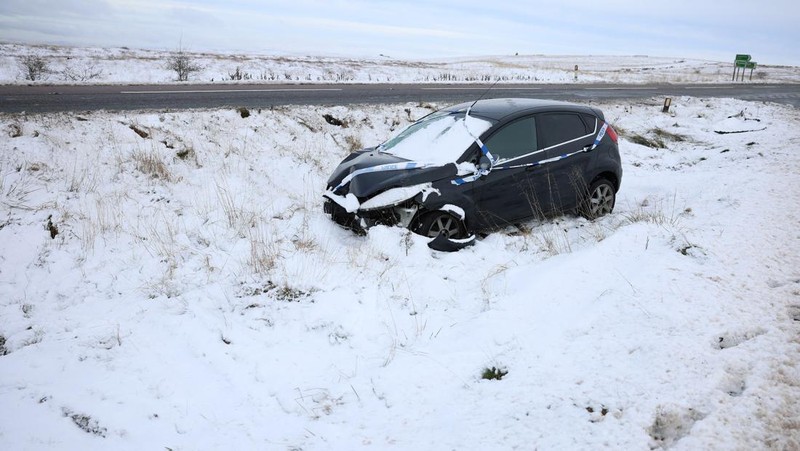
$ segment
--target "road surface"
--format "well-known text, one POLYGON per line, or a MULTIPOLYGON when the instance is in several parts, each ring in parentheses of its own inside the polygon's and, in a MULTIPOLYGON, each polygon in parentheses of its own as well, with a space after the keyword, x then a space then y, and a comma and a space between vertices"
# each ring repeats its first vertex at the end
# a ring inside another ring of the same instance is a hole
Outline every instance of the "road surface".
POLYGON ((656 84, 652 85, 586 84, 508 84, 502 85, 448 84, 402 84, 398 85, 386 84, 277 84, 149 85, 28 86, 10 85, 0 86, 0 112, 17 113, 22 112, 35 113, 65 111, 126 110, 150 110, 234 107, 263 108, 282 105, 321 105, 376 104, 411 102, 432 102, 455 103, 479 98, 526 97, 583 102, 682 96, 707 97, 727 97, 747 100, 777 102, 800 107, 800 84, 728 84, 656 84))

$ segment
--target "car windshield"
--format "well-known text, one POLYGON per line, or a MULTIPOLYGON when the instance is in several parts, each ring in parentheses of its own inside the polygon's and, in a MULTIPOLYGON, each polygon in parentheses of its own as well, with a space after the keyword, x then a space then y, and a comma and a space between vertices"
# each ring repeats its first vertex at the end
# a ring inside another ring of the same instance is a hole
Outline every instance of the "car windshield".
POLYGON ((475 141, 475 137, 479 136, 493 124, 485 120, 469 116, 465 119, 464 111, 458 112, 442 111, 431 114, 414 123, 380 146, 379 150, 405 159, 425 164, 445 164, 457 161, 471 144, 475 141))

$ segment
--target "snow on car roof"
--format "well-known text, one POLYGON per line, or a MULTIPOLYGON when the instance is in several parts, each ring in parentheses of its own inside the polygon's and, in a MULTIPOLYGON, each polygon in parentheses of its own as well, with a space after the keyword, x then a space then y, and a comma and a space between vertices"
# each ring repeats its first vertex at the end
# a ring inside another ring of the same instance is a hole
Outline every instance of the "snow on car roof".
POLYGON ((460 104, 447 108, 448 111, 460 111, 470 108, 470 115, 484 117, 493 120, 500 120, 510 115, 523 112, 530 112, 538 110, 544 111, 556 108, 562 111, 572 111, 598 114, 599 111, 588 106, 565 102, 550 100, 522 98, 499 98, 495 99, 490 99, 480 100, 476 102, 468 102, 460 104))

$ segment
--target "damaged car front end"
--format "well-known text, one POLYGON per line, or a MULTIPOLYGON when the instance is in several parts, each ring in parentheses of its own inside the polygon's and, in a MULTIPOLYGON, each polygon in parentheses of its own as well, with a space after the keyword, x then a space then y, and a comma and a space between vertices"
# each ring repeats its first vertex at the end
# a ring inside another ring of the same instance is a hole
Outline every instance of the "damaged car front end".
POLYGON ((461 162, 464 153, 475 140, 474 133, 480 134, 491 126, 491 122, 479 119, 467 125, 467 112, 445 110, 425 117, 382 145, 353 153, 340 163, 329 179, 325 194, 324 210, 336 223, 360 233, 377 224, 406 227, 417 233, 441 240, 463 240, 468 237, 463 208, 454 205, 469 202, 469 198, 452 189, 452 181, 460 176, 476 173, 475 164, 461 162), (448 204, 454 204, 450 210, 462 211, 460 217, 451 215, 450 227, 421 228, 423 220, 433 212, 439 211, 448 204), (468 130, 471 125, 476 131, 468 130))
MULTIPOLYGON (((328 183, 328 188, 324 194, 324 210, 337 223, 360 234, 375 225, 399 226, 420 233, 420 219, 433 211, 460 212, 452 221, 463 222, 465 214, 461 208, 447 204, 447 199, 442 196, 442 185, 446 185, 459 174, 456 164, 451 164, 427 166, 423 165, 417 166, 406 162, 392 163, 396 167, 386 168, 386 162, 382 165, 365 163, 383 159, 374 148, 354 154, 355 159, 359 159, 364 165, 356 164, 367 171, 358 173, 342 185, 345 176, 335 174, 328 183)), ((434 228, 433 233, 421 233, 440 240, 461 240, 466 238, 466 227, 460 224, 447 227, 434 228)), ((349 174, 355 173, 360 169, 356 169, 349 174)))

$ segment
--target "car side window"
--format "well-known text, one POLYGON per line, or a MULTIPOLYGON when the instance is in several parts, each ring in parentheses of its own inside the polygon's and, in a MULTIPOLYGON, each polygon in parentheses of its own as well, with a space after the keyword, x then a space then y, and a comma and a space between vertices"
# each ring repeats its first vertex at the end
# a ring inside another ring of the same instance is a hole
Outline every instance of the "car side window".
POLYGON ((538 115, 538 124, 541 136, 539 148, 542 149, 552 147, 575 139, 586 135, 586 125, 578 114, 568 113, 547 113, 538 115))
POLYGON ((582 114, 582 116, 586 125, 586 132, 587 134, 592 133, 596 130, 597 120, 598 119, 594 116, 589 114, 582 114))
POLYGON ((501 160, 507 160, 519 157, 536 151, 536 125, 533 117, 526 117, 509 123, 489 137, 485 144, 491 153, 496 156, 501 160))

